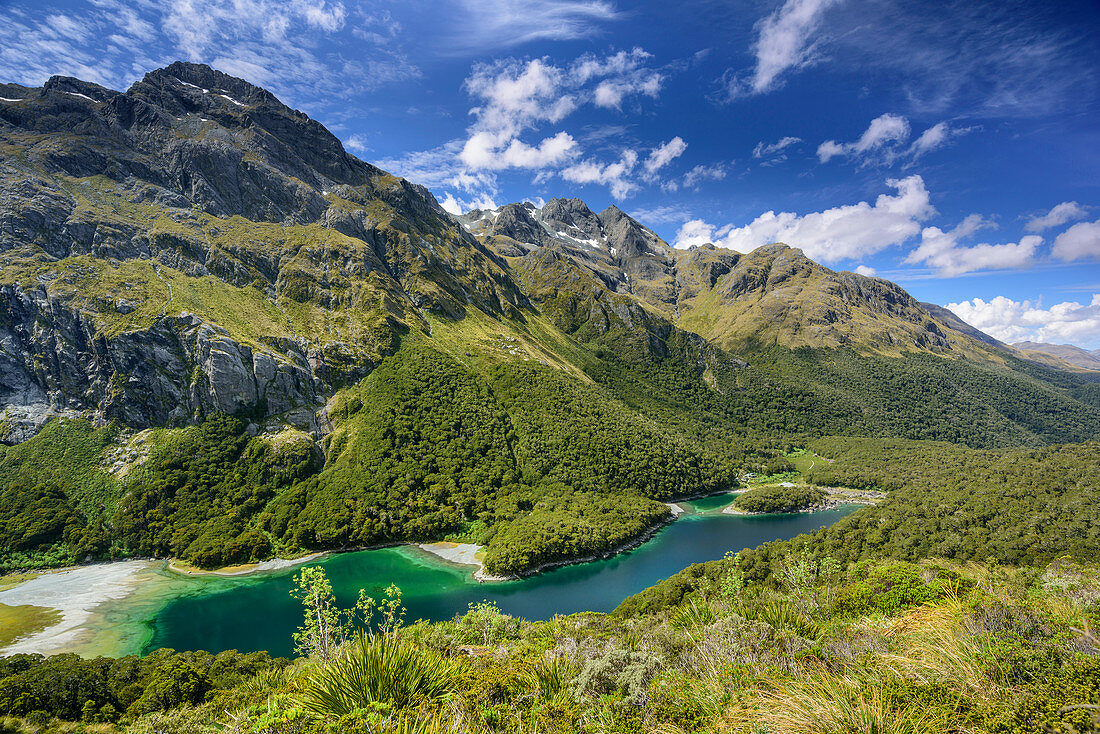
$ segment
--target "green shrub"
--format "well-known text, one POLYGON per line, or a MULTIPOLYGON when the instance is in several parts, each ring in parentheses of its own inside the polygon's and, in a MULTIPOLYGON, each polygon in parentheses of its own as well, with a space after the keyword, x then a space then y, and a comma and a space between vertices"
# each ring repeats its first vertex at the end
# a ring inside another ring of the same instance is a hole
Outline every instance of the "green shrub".
POLYGON ((653 656, 644 653, 613 649, 598 657, 587 662, 573 683, 573 692, 579 697, 621 694, 626 702, 640 706, 646 701, 649 684, 661 665, 653 656))
POLYGON ((877 612, 882 614, 891 615, 899 611, 931 601, 942 596, 948 587, 948 583, 937 577, 927 584, 923 579, 922 569, 916 565, 905 563, 898 563, 874 568, 866 578, 841 588, 838 592, 834 608, 835 613, 842 616, 858 616, 877 612))

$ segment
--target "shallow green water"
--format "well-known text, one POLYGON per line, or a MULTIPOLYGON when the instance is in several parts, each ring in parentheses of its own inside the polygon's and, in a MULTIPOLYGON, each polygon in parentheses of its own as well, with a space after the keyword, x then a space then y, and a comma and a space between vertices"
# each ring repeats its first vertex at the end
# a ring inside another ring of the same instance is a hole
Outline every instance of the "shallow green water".
POLYGON ((682 502, 681 505, 688 505, 697 512, 702 513, 711 512, 725 507, 733 502, 737 495, 733 493, 722 493, 694 499, 688 502, 682 502))
MULTIPOLYGON (((632 551, 599 561, 562 567, 526 579, 482 585, 471 580, 471 567, 447 564, 411 546, 333 555, 316 564, 324 567, 342 604, 351 605, 361 587, 375 597, 392 582, 401 587, 409 621, 417 619, 442 620, 463 612, 472 601, 493 600, 507 613, 534 620, 586 610, 609 612, 625 598, 694 563, 720 558, 726 551, 752 547, 771 540, 791 537, 832 523, 858 508, 854 506, 811 514, 748 516, 701 514, 705 508, 687 502, 700 514, 686 515, 661 530, 654 538, 632 551)), ((279 656, 292 654, 291 634, 300 622, 300 606, 289 594, 295 569, 256 577, 187 579, 179 597, 165 605, 151 622, 151 635, 144 650, 159 648, 254 651, 267 650, 279 656)))

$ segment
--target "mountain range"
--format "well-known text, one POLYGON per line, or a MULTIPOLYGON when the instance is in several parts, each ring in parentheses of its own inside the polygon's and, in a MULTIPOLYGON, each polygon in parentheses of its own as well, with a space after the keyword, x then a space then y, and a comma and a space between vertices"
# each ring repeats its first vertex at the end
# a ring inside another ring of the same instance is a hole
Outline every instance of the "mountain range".
POLYGON ((489 546, 488 568, 509 573, 615 545, 668 516, 663 500, 736 486, 738 476, 807 437, 836 434, 942 440, 978 447, 1035 446, 1100 437, 1100 385, 1094 373, 1061 369, 1076 353, 1037 358, 1035 345, 1008 347, 883 279, 830 270, 783 243, 744 254, 708 245, 678 250, 614 205, 596 214, 580 199, 560 198, 452 216, 425 189, 351 156, 327 129, 260 88, 202 65, 177 62, 118 92, 72 78, 54 77, 40 88, 0 84, 0 403, 4 405, 0 551, 63 558, 129 554, 176 555, 210 566, 307 548, 342 547, 458 533, 489 546))

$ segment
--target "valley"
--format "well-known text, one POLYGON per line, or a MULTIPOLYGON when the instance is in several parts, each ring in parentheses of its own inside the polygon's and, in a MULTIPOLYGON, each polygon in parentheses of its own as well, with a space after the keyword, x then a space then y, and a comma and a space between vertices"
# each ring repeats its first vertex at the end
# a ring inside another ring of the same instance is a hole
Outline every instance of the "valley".
POLYGON ((462 732, 1045 732, 1087 726, 1097 699, 1100 519, 1100 377, 1089 352, 1030 342, 1009 346, 884 278, 829 268, 780 241, 742 252, 708 243, 677 248, 613 203, 597 213, 578 197, 516 202, 452 215, 428 189, 357 158, 326 127, 259 86, 201 64, 174 62, 120 90, 57 75, 38 87, 0 86, 0 575, 0 719, 0 732, 355 734, 462 732), (370 665, 391 689, 331 693, 370 665))

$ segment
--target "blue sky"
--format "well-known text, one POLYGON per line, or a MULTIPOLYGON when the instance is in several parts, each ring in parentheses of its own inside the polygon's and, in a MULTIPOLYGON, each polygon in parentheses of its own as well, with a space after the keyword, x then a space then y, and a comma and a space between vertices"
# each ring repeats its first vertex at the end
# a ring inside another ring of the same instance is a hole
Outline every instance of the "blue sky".
POLYGON ((287 103, 322 121, 358 156, 429 187, 450 210, 576 195, 597 211, 614 202, 679 247, 709 241, 744 251, 771 241, 785 241, 831 267, 875 274, 899 282, 918 298, 949 306, 971 323, 1008 342, 1028 339, 1100 348, 1100 43, 1100 5, 1093 0, 1059 2, 879 0, 693 0, 629 3, 612 0, 472 0, 381 2, 313 0, 0 0, 0 79, 33 85, 64 73, 123 90, 147 71, 178 59, 203 62, 267 87, 287 103))

